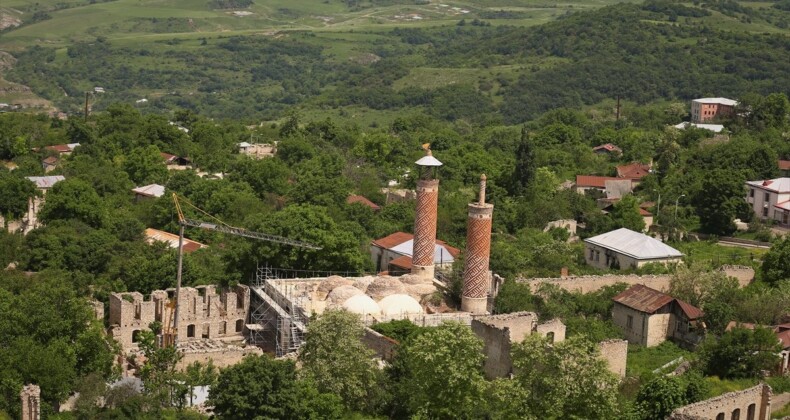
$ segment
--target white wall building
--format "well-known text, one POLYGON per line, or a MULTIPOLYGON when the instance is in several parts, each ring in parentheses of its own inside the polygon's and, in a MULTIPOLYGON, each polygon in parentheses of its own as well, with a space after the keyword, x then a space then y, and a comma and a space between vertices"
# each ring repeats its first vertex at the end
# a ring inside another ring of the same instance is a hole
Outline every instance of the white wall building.
POLYGON ((773 220, 778 224, 785 227, 790 226, 790 178, 785 177, 768 180, 754 181, 747 181, 746 185, 748 189, 747 198, 747 202, 751 204, 756 216, 762 220, 773 220))

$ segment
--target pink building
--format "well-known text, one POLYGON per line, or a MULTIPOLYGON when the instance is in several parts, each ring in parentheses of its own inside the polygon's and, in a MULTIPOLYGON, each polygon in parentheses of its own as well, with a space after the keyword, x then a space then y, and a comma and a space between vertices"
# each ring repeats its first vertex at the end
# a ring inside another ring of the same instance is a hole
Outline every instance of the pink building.
POLYGON ((698 99, 692 100, 691 107, 691 123, 702 123, 716 119, 718 117, 726 117, 734 114, 734 109, 738 102, 734 100, 725 98, 702 98, 698 99))

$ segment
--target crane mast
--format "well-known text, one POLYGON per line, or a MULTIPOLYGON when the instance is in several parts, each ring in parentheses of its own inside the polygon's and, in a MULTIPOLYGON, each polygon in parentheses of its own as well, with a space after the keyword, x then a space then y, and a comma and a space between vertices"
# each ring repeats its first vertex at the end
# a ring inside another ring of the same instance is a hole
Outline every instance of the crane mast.
POLYGON ((172 328, 167 327, 163 339, 163 345, 168 346, 176 346, 178 339, 178 330, 180 302, 179 301, 182 279, 184 230, 186 226, 212 230, 228 234, 303 248, 315 250, 320 250, 322 247, 305 242, 231 226, 212 216, 185 200, 189 205, 213 219, 219 223, 211 223, 199 220, 185 218, 177 193, 173 193, 172 197, 179 220, 179 230, 177 280, 174 307, 174 311, 172 328))

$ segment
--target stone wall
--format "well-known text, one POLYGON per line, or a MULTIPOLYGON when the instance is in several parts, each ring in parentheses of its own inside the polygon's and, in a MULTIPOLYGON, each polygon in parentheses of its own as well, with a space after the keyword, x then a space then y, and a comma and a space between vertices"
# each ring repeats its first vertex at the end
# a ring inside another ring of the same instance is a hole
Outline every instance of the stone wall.
POLYGON ((188 348, 184 349, 182 358, 178 363, 176 368, 182 370, 196 361, 206 365, 210 360, 214 366, 218 368, 223 368, 237 364, 247 355, 262 355, 263 351, 259 348, 254 346, 243 347, 230 345, 216 348, 205 348, 201 346, 192 349, 188 348))
POLYGON ((552 342, 564 341, 565 335, 565 325, 560 321, 555 319, 542 324, 538 324, 538 316, 532 312, 516 312, 507 314, 479 316, 474 318, 471 323, 472 331, 485 342, 483 351, 486 357, 484 372, 489 379, 508 376, 512 371, 511 349, 513 344, 521 342, 528 336, 534 333, 547 337, 552 337, 552 342))
MULTIPOLYGON (((179 314, 178 337, 179 342, 200 339, 210 339, 242 336, 249 311, 250 293, 248 286, 239 285, 234 289, 217 294, 214 286, 182 287, 179 299, 179 314)), ((174 289, 153 291, 148 302, 139 292, 115 293, 110 296, 110 311, 109 320, 111 336, 122 345, 124 350, 136 349, 137 345, 137 335, 140 331, 148 329, 150 323, 156 321, 161 322, 164 329, 172 325, 174 309, 168 305, 174 294, 174 289)))
POLYGON ((393 357, 395 348, 398 344, 397 341, 389 337, 383 335, 370 328, 365 327, 365 333, 362 339, 363 343, 371 350, 375 351, 376 356, 384 360, 389 360, 393 357))
POLYGON ((771 401, 772 389, 766 384, 760 384, 754 387, 740 391, 732 392, 682 407, 674 410, 668 419, 675 420, 698 420, 707 419, 714 420, 723 419, 766 420, 771 419, 771 401))
POLYGON ((628 340, 613 339, 611 340, 602 341, 598 344, 602 358, 606 361, 610 371, 620 378, 624 378, 626 373, 626 368, 628 345, 628 340))
MULTIPOLYGON (((596 291, 605 286, 610 286, 619 283, 625 283, 629 285, 641 284, 660 291, 668 291, 672 275, 627 275, 605 274, 607 275, 589 276, 573 276, 558 278, 536 278, 528 279, 520 278, 515 281, 522 283, 529 284, 533 292, 537 290, 541 284, 546 283, 553 284, 563 289, 570 291, 577 291, 583 293, 587 293, 596 291)), ((754 278, 755 273, 753 268, 745 266, 722 266, 721 268, 727 275, 737 279, 741 287, 750 283, 754 278)))

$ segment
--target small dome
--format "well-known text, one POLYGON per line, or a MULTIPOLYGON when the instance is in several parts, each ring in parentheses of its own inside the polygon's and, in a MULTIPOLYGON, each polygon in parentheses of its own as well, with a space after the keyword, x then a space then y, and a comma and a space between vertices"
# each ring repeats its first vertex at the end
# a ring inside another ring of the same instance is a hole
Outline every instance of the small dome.
POLYGON ((409 296, 411 296, 420 302, 426 296, 431 295, 437 291, 437 287, 432 284, 409 284, 411 285, 406 285, 406 289, 409 296))
POLYGON ((378 303, 383 315, 390 316, 397 316, 403 314, 408 314, 423 313, 423 309, 419 302, 409 295, 403 294, 394 294, 384 298, 378 303))
POLYGON ((366 295, 360 294, 352 297, 343 302, 342 307, 350 312, 361 315, 366 315, 379 316, 381 311, 379 306, 373 299, 366 295))
POLYGON ((326 300, 327 300, 332 304, 340 305, 351 297, 363 294, 362 291, 350 285, 343 285, 335 288, 329 293, 326 300))
POLYGON ((378 277, 367 287, 366 293, 374 299, 378 301, 390 295, 397 294, 403 294, 407 292, 403 284, 396 278, 386 276, 378 277))
POLYGON ((353 285, 355 287, 359 289, 364 292, 366 292, 368 287, 374 280, 375 279, 371 276, 367 276, 365 277, 361 277, 354 280, 353 285))
POLYGON ((320 282, 320 283, 317 289, 317 296, 319 300, 325 300, 330 292, 335 288, 339 286, 346 285, 350 285, 354 282, 339 276, 330 276, 324 280, 320 282))
POLYGON ((423 278, 419 276, 411 274, 405 274, 397 278, 405 285, 424 284, 432 284, 432 280, 423 278))

